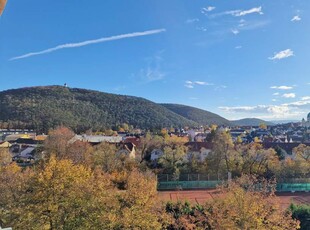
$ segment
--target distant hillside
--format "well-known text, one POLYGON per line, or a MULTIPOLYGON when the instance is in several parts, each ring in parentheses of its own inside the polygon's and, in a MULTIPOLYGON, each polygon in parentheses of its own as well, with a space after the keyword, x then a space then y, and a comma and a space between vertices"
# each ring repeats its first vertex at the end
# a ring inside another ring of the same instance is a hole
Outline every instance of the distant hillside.
POLYGON ((189 106, 176 104, 160 104, 163 106, 175 113, 176 113, 190 120, 194 121, 200 125, 208 125, 212 124, 223 125, 231 125, 230 121, 218 115, 205 110, 204 110, 189 106))
POLYGON ((70 127, 77 131, 84 131, 91 128, 97 130, 105 128, 116 127, 124 122, 138 128, 149 129, 174 126, 172 127, 196 126, 196 123, 183 117, 160 105, 145 99, 131 96, 125 96, 112 94, 89 90, 74 88, 68 88, 60 86, 47 86, 45 87, 32 87, 9 90, 0 92, 0 121, 2 126, 8 126, 11 128, 31 128, 45 132, 49 129, 62 124, 70 127))
POLYGON ((263 123, 269 126, 271 126, 275 125, 274 123, 270 122, 255 118, 244 118, 246 119, 234 120, 236 121, 231 121, 233 125, 238 126, 258 126, 263 123))
POLYGON ((301 120, 272 120, 268 122, 271 122, 275 124, 283 124, 294 123, 301 122, 301 120))

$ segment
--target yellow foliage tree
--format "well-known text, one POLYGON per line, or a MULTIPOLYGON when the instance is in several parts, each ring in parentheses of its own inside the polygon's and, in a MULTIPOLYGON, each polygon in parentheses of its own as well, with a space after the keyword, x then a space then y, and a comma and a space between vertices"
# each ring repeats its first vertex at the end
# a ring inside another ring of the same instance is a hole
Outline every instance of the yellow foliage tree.
POLYGON ((27 185, 33 176, 33 172, 30 170, 22 170, 17 164, 14 163, 0 167, 0 226, 5 227, 9 227, 19 222, 20 221, 20 217, 24 211, 23 208, 23 203, 21 198, 26 194, 27 189, 27 185))
POLYGON ((119 229, 162 229, 162 225, 159 221, 161 217, 161 206, 157 204, 156 200, 157 192, 156 188, 157 184, 156 178, 153 174, 149 173, 143 174, 137 170, 133 170, 130 174, 127 182, 126 191, 120 195, 120 205, 121 207, 119 215, 119 229))
POLYGON ((8 148, 0 148, 0 167, 8 164, 12 162, 12 155, 10 153, 8 148))
POLYGON ((57 158, 61 159, 66 157, 69 144, 69 142, 74 136, 74 132, 66 127, 62 126, 59 127, 53 130, 50 130, 49 133, 48 138, 45 140, 44 145, 45 150, 47 153, 47 158, 49 158, 51 154, 55 154, 57 158))
POLYGON ((247 177, 244 177, 236 181, 229 183, 227 188, 222 187, 220 197, 211 202, 206 205, 206 213, 212 229, 257 229, 290 230, 299 228, 299 222, 292 219, 291 214, 281 208, 279 201, 270 189, 270 185, 265 181, 259 181, 252 180, 247 177), (259 190, 257 185, 261 188, 259 190))

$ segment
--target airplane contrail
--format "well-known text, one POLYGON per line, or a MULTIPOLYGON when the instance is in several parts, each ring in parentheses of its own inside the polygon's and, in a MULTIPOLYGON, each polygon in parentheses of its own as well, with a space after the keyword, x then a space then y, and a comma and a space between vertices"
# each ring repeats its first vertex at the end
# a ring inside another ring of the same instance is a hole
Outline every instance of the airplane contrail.
POLYGON ((36 52, 33 52, 11 58, 10 61, 20 59, 27 58, 33 56, 44 54, 56 51, 62 49, 70 48, 74 48, 93 44, 122 39, 135 37, 144 36, 161 33, 166 31, 166 29, 154 29, 156 30, 151 30, 140 32, 135 32, 126 34, 118 35, 91 40, 75 43, 71 43, 59 45, 55 47, 36 52))

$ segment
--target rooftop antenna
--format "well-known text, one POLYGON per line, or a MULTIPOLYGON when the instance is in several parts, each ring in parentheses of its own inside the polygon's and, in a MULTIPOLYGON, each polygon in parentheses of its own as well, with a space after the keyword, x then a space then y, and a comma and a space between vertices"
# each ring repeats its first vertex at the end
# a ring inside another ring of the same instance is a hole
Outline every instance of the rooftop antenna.
POLYGON ((67 83, 64 83, 64 87, 68 88, 67 87, 67 83))

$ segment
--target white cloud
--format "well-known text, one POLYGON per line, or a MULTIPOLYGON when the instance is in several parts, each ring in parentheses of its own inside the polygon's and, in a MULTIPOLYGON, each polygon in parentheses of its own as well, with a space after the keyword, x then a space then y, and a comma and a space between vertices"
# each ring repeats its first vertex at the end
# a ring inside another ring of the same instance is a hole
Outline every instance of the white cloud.
POLYGON ((188 88, 194 88, 195 85, 205 86, 209 86, 214 85, 214 84, 202 81, 193 81, 187 80, 186 82, 185 80, 185 84, 184 86, 188 88))
POLYGON ((255 7, 248 10, 239 10, 241 9, 233 10, 225 11, 223 12, 211 15, 211 17, 216 17, 225 15, 229 15, 237 17, 245 16, 246 15, 255 13, 262 14, 263 14, 262 9, 262 8, 260 5, 259 7, 255 7))
POLYGON ((218 108, 227 112, 252 112, 256 113, 261 112, 265 112, 267 107, 269 106, 263 105, 259 105, 257 106, 243 106, 227 107, 220 107, 218 108))
POLYGON ((235 14, 234 16, 245 16, 245 15, 254 13, 263 14, 261 5, 260 7, 250 8, 252 9, 241 11, 235 14))
POLYGON ((254 117, 264 119, 277 119, 294 118, 292 117, 297 118, 306 112, 302 110, 298 110, 288 105, 260 105, 256 106, 252 106, 232 107, 220 107, 218 108, 230 114, 234 113, 238 114, 238 117, 254 117))
POLYGON ((292 22, 296 21, 300 21, 301 19, 299 15, 294 16, 291 20, 292 22))
POLYGON ((234 32, 235 34, 240 33, 244 31, 247 31, 260 29, 266 27, 271 22, 268 20, 253 20, 246 23, 245 23, 241 26, 239 25, 231 26, 228 28, 222 28, 218 30, 211 32, 211 34, 217 35, 221 35, 220 36, 234 32))
POLYGON ((223 111, 229 114, 235 114, 235 116, 239 118, 242 117, 254 117, 264 119, 284 119, 288 118, 301 119, 301 117, 308 113, 310 109, 310 100, 301 100, 299 101, 295 101, 290 103, 286 103, 277 105, 264 105, 246 106, 218 107, 223 111))
POLYGON ((274 96, 278 96, 280 94, 277 92, 272 95, 274 96))
POLYGON ((270 60, 273 60, 278 59, 278 60, 290 57, 290 56, 294 56, 294 52, 290 49, 286 49, 286 50, 281 51, 277 53, 275 53, 273 57, 269 57, 270 60))
POLYGON ((159 70, 160 69, 148 67, 146 70, 141 70, 141 75, 143 75, 146 80, 149 81, 155 81, 163 79, 163 78, 167 75, 159 70))
POLYGON ((273 89, 286 90, 290 90, 294 88, 291 86, 273 86, 269 88, 273 89))
POLYGON ((289 103, 282 104, 286 106, 291 106, 295 108, 303 107, 309 105, 310 107, 310 100, 305 100, 303 101, 297 101, 289 103))
POLYGON ((206 14, 209 12, 213 11, 216 7, 212 6, 207 6, 209 7, 205 7, 201 9, 201 13, 206 14))
POLYGON ((246 21, 243 19, 242 18, 239 22, 238 27, 242 27, 246 25, 246 21))
POLYGON ((33 52, 11 58, 10 60, 14 60, 26 58, 33 56, 40 55, 53 52, 59 50, 69 48, 75 48, 84 46, 94 44, 111 41, 116 40, 124 39, 127 38, 131 38, 135 37, 144 36, 161 33, 166 31, 166 29, 158 29, 154 30, 150 30, 141 32, 137 32, 119 35, 112 36, 108 37, 103 37, 98 39, 90 40, 85 41, 76 43, 71 43, 59 45, 55 47, 40 51, 36 52, 33 52))
POLYGON ((241 49, 243 47, 239 45, 240 46, 235 46, 235 49, 241 49))
POLYGON ((200 85, 213 85, 213 84, 206 82, 200 81, 196 81, 193 83, 200 85))
POLYGON ((239 34, 239 30, 235 29, 231 29, 231 32, 235 35, 239 34))
POLYGON ((152 57, 147 58, 147 67, 145 68, 140 69, 140 77, 143 81, 148 82, 157 81, 163 79, 166 75, 166 73, 162 71, 162 69, 161 67, 163 59, 161 55, 163 52, 162 50, 152 57))
POLYGON ((272 99, 273 103, 274 102, 278 101, 276 99, 272 99))
POLYGON ((304 96, 306 97, 301 97, 302 102, 303 101, 308 100, 310 100, 310 96, 304 96))
POLYGON ((193 88, 195 87, 191 84, 185 84, 184 86, 188 88, 193 88))
POLYGON ((287 94, 283 94, 282 97, 287 98, 295 98, 296 96, 296 94, 294 93, 285 93, 287 94))
POLYGON ((196 23, 194 22, 199 22, 199 19, 198 18, 194 18, 192 19, 187 19, 186 22, 187 24, 196 23))
POLYGON ((196 29, 201 31, 206 32, 207 30, 207 28, 203 27, 196 27, 196 29))

